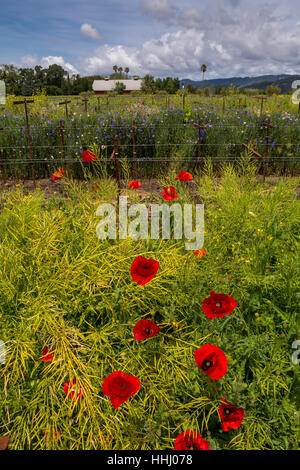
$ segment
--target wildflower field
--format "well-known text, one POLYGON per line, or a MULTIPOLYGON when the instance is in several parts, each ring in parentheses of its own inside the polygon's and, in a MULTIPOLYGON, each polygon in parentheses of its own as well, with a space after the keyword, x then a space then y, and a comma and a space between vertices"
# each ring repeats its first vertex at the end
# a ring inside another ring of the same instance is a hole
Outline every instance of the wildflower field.
POLYGON ((34 103, 28 104, 28 114, 29 128, 27 133, 26 118, 23 105, 14 105, 15 98, 8 96, 6 106, 1 109, 0 124, 1 173, 10 178, 26 178, 32 176, 32 160, 36 177, 49 177, 59 167, 64 166, 73 177, 83 177, 85 173, 82 163, 81 153, 88 148, 93 149, 101 161, 101 165, 110 171, 110 157, 114 144, 114 138, 118 138, 119 158, 134 162, 139 176, 155 175, 161 171, 168 171, 168 161, 182 162, 185 168, 193 169, 196 160, 201 161, 209 157, 216 166, 223 161, 234 162, 238 161, 242 152, 242 144, 246 144, 257 151, 267 161, 269 173, 294 173, 299 171, 300 158, 299 109, 291 100, 291 96, 268 97, 261 108, 260 100, 253 97, 230 96, 225 98, 189 96, 161 96, 108 98, 104 97, 90 99, 86 111, 84 103, 72 98, 66 115, 65 105, 58 105, 64 99, 51 100, 42 94, 33 97, 34 103), (266 128, 268 122, 270 127, 266 128))
MULTIPOLYGON (((55 190, 50 196, 38 187, 30 192, 20 182, 13 187, 3 184, 0 196, 0 338, 5 344, 5 360, 0 366, 0 436, 10 436, 9 449, 114 449, 118 450, 179 449, 287 450, 299 448, 299 365, 292 360, 293 344, 300 336, 298 320, 299 280, 299 177, 268 177, 262 182, 257 161, 241 156, 236 163, 223 162, 215 173, 213 160, 208 158, 190 177, 187 165, 176 161, 165 166, 157 166, 155 175, 159 191, 144 191, 147 181, 139 176, 131 184, 124 164, 121 194, 128 196, 128 203, 167 203, 174 199, 177 203, 204 204, 205 231, 203 248, 195 252, 185 250, 185 240, 143 239, 100 240, 95 232, 99 219, 95 213, 100 203, 117 203, 118 187, 108 168, 101 166, 98 175, 92 170, 85 181, 75 182, 70 175, 57 174, 52 184, 55 190)), ((287 120, 295 140, 299 132, 293 117, 274 116, 284 131, 287 120)), ((94 116, 95 125, 99 126, 99 145, 103 143, 108 131, 94 116)), ((179 112, 168 110, 168 122, 176 124, 179 112)), ((155 119, 147 123, 147 140, 151 139, 151 128, 156 132, 155 119)), ((16 117, 1 116, 6 122, 16 117)), ((225 137, 224 129, 214 131, 225 137)), ((238 112, 235 118, 248 119, 238 112)), ((242 122, 235 132, 242 133, 242 122)), ((87 138, 87 147, 94 143, 87 138)), ((257 115, 251 122, 258 124, 257 115)), ((58 170, 57 164, 48 170, 58 170)), ((112 116, 106 118, 113 125, 112 116)), ((117 126, 121 118, 114 118, 117 126)))

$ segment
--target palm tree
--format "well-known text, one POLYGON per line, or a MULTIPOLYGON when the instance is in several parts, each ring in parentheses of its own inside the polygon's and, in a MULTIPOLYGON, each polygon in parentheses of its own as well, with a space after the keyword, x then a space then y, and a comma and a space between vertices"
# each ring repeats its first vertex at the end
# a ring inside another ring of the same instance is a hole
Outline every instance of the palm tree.
POLYGON ((122 78, 122 74, 123 68, 122 67, 118 67, 118 70, 122 78))
POLYGON ((128 79, 129 68, 127 67, 125 68, 125 72, 127 76, 128 79))
POLYGON ((203 73, 203 77, 202 82, 204 82, 204 75, 207 69, 207 68, 206 64, 202 64, 201 69, 201 70, 203 73))
POLYGON ((115 65, 113 67, 114 72, 117 73, 118 67, 119 66, 115 65))

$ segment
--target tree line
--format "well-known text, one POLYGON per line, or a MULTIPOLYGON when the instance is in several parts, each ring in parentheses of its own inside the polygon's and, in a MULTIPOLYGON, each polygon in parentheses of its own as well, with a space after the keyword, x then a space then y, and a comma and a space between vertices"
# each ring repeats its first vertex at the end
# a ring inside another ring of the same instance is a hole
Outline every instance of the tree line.
MULTIPOLYGON (((39 90, 45 89, 47 95, 78 95, 82 93, 92 93, 92 85, 94 80, 100 80, 106 78, 120 80, 129 78, 129 67, 123 68, 117 65, 113 65, 113 71, 108 78, 100 75, 86 76, 81 77, 79 74, 70 75, 61 65, 53 64, 45 68, 37 65, 33 68, 17 68, 15 65, 0 65, 0 80, 4 80, 6 85, 6 93, 18 96, 31 96, 39 90)), ((221 85, 214 87, 208 87, 204 88, 204 76, 207 67, 203 63, 201 70, 203 74, 202 87, 197 88, 190 84, 186 85, 185 89, 185 93, 191 94, 195 93, 205 95, 232 95, 240 93, 251 94, 279 94, 281 91, 279 87, 275 85, 268 85, 265 90, 251 89, 243 89, 235 88, 232 84, 228 87, 221 85)), ((180 81, 178 77, 154 78, 155 77, 147 73, 142 80, 141 94, 176 94, 180 88, 180 81)), ((120 83, 118 83, 113 93, 120 94, 124 91, 125 86, 120 83)))
MULTIPOLYGON (((77 95, 84 92, 91 92, 93 81, 107 78, 108 77, 100 75, 86 76, 81 77, 78 73, 71 75, 61 66, 57 64, 53 64, 45 68, 37 64, 34 68, 27 67, 23 68, 19 68, 11 64, 4 64, 0 66, 0 79, 5 81, 7 94, 19 96, 30 96, 40 90, 45 89, 47 95, 77 95)), ((155 79, 150 75, 146 75, 143 80, 142 85, 142 93, 154 93, 163 92, 173 94, 180 88, 180 82, 178 78, 167 77, 162 79, 160 78, 155 79)), ((124 68, 114 65, 113 71, 108 78, 118 80, 129 78, 129 67, 124 68)), ((119 92, 122 93, 121 86, 119 92)))
POLYGON ((4 80, 6 85, 6 93, 16 95, 29 96, 41 89, 45 89, 48 95, 76 95, 82 92, 92 90, 92 84, 95 79, 101 79, 104 77, 98 76, 94 76, 82 77, 78 74, 71 76, 61 65, 53 64, 46 68, 37 65, 33 68, 18 68, 13 65, 0 65, 0 80, 4 80))

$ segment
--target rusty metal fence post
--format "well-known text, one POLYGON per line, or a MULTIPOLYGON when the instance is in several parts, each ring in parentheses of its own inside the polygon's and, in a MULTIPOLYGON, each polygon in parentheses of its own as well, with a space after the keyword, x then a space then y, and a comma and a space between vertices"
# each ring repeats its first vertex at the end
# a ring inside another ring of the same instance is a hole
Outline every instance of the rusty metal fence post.
POLYGON ((66 167, 66 157, 65 152, 64 135, 64 127, 63 122, 64 121, 60 120, 60 124, 59 128, 57 128, 60 132, 62 148, 63 163, 62 165, 65 173, 66 167))
POLYGON ((118 195, 120 195, 121 187, 120 175, 119 164, 119 157, 118 140, 117 136, 114 136, 114 144, 113 157, 115 164, 115 175, 118 187, 118 195))
POLYGON ((136 123, 134 119, 132 126, 132 130, 133 148, 133 159, 132 170, 133 176, 135 179, 136 175, 136 139, 135 141, 136 133, 136 123))
POLYGON ((263 182, 265 182, 266 175, 267 171, 268 158, 269 148, 269 140, 270 128, 272 127, 270 123, 270 118, 269 118, 266 125, 266 137, 265 154, 264 161, 263 178, 263 182))
POLYGON ((66 118, 68 119, 68 104, 71 103, 71 100, 66 100, 62 102, 59 102, 59 105, 65 105, 66 118))
POLYGON ((35 186, 35 173, 33 160, 32 155, 31 140, 30 135, 30 131, 28 113, 27 104, 32 103, 34 103, 34 100, 30 99, 32 100, 23 99, 25 100, 18 101, 14 101, 13 104, 24 104, 25 110, 26 127, 27 131, 27 136, 28 146, 30 158, 32 169, 32 176, 35 186))
POLYGON ((84 111, 87 112, 87 104, 89 100, 88 98, 84 98, 83 100, 82 98, 82 102, 84 102, 84 111))

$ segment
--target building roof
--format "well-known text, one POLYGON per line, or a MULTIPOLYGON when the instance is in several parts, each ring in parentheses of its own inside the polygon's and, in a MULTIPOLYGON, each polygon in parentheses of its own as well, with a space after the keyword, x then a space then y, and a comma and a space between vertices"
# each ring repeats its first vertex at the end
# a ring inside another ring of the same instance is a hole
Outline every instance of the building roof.
POLYGON ((141 89, 142 80, 140 79, 115 79, 113 80, 94 80, 92 87, 94 91, 110 91, 114 89, 117 82, 123 83, 126 87, 126 90, 131 91, 136 91, 141 89))

